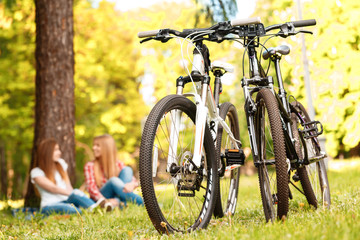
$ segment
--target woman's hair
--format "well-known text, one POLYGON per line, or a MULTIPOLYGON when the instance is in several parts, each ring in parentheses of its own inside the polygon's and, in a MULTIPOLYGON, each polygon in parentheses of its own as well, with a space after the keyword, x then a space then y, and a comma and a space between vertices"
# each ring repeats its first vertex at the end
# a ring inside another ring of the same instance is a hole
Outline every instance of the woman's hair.
POLYGON ((69 181, 68 175, 66 173, 62 167, 59 163, 54 161, 53 158, 55 147, 58 144, 56 140, 52 138, 50 138, 41 141, 37 149, 37 154, 36 158, 35 165, 34 167, 38 167, 42 170, 43 170, 47 178, 51 180, 52 182, 56 183, 55 180, 55 170, 57 170, 60 174, 64 181, 68 183, 69 181))
POLYGON ((95 180, 98 187, 102 187, 102 177, 103 173, 106 179, 109 179, 117 175, 119 168, 118 170, 116 162, 117 160, 117 153, 116 144, 114 139, 111 135, 107 134, 103 134, 105 135, 97 136, 94 138, 94 142, 96 141, 99 143, 101 151, 101 155, 99 157, 95 158, 94 167, 95 180))

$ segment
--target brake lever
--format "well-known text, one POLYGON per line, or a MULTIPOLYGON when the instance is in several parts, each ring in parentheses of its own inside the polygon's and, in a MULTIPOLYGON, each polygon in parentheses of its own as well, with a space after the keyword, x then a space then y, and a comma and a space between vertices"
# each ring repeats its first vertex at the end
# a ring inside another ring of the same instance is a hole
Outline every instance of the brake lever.
POLYGON ((162 37, 156 36, 158 37, 153 37, 147 38, 143 40, 140 41, 140 43, 142 43, 146 42, 150 40, 154 40, 161 41, 163 43, 165 43, 171 39, 171 37, 165 36, 160 36, 162 37))
POLYGON ((284 24, 280 27, 280 30, 279 35, 284 38, 289 37, 287 36, 292 35, 296 32, 293 23, 289 22, 288 22, 284 24))
POLYGON ((312 34, 314 33, 311 31, 301 30, 297 32, 300 32, 298 33, 312 34))
POLYGON ((148 41, 155 39, 155 37, 151 37, 144 39, 140 41, 140 45, 141 44, 148 41))
POLYGON ((286 38, 290 36, 296 35, 298 32, 291 32, 287 31, 285 32, 281 31, 279 32, 275 35, 282 37, 282 38, 286 38))

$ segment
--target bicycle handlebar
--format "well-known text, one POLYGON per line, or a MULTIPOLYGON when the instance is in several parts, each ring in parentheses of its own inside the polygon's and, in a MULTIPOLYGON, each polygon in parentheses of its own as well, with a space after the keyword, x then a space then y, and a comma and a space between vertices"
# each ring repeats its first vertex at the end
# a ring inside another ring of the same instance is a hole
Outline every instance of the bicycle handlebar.
POLYGON ((277 24, 269 26, 265 28, 266 32, 271 31, 269 30, 279 29, 283 26, 286 25, 284 26, 289 25, 287 26, 291 25, 295 27, 304 27, 316 25, 316 20, 314 19, 310 19, 306 20, 302 20, 287 22, 283 24, 277 24))
POLYGON ((156 36, 159 31, 160 30, 152 30, 148 31, 143 31, 138 33, 138 37, 141 38, 156 36))
MULTIPOLYGON (((215 30, 225 26, 234 27, 238 26, 242 26, 261 23, 261 21, 260 17, 253 17, 255 18, 237 19, 231 21, 223 22, 221 22, 216 24, 209 28, 203 28, 185 29, 181 32, 174 30, 168 29, 170 33, 179 36, 187 35, 198 31, 215 30)), ((138 33, 138 37, 141 38, 152 37, 156 37, 156 35, 162 30, 151 30, 149 31, 143 31, 138 33)))
POLYGON ((295 28, 296 27, 303 27, 316 25, 316 20, 314 19, 307 19, 309 20, 304 20, 292 21, 292 22, 295 28))
POLYGON ((164 42, 168 41, 172 35, 180 37, 187 37, 193 34, 209 31, 208 38, 202 38, 205 40, 219 42, 226 40, 225 36, 232 33, 241 37, 250 37, 258 36, 258 37, 266 35, 266 32, 276 29, 280 29, 279 33, 277 33, 277 36, 286 37, 296 34, 300 32, 307 33, 311 33, 312 32, 300 31, 295 31, 295 27, 303 27, 316 25, 316 20, 314 19, 303 20, 287 22, 285 23, 272 25, 265 28, 261 22, 260 17, 256 17, 252 18, 242 19, 237 19, 230 21, 220 22, 208 28, 203 28, 185 29, 181 32, 176 30, 170 29, 163 29, 139 32, 138 35, 139 38, 147 38, 143 40, 142 39, 141 43, 152 39, 157 40, 164 42))
POLYGON ((239 19, 231 20, 230 22, 231 26, 235 27, 236 26, 241 26, 253 24, 257 24, 261 23, 261 21, 260 17, 253 17, 255 18, 239 19))

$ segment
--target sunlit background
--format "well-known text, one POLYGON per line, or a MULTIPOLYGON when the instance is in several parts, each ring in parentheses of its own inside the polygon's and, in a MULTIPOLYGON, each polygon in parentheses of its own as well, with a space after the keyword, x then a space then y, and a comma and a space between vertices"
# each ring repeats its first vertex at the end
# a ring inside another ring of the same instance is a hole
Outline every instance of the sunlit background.
MULTIPOLYGON (((134 1, 118 0, 110 0, 110 2, 114 2, 115 4, 115 8, 123 12, 136 9, 137 8, 147 8, 160 3, 165 2, 164 0, 138 0, 134 1)), ((237 12, 238 12, 236 16, 238 18, 246 18, 248 17, 254 12, 256 4, 256 0, 237 0, 237 7, 238 5, 237 12)), ((194 1, 188 0, 166 0, 166 2, 170 3, 175 3, 191 5, 195 2, 194 1)), ((93 7, 98 7, 100 1, 102 0, 97 0, 93 1, 93 7)))
MULTIPOLYGON (((93 136, 105 133, 113 135, 117 142, 119 157, 136 169, 143 123, 152 106, 164 96, 175 92, 175 81, 178 76, 185 74, 179 44, 173 40, 165 44, 158 42, 139 43, 137 32, 165 28, 183 29, 195 27, 209 27, 212 23, 195 0, 171 1, 149 1, 143 0, 125 1, 93 1, 79 0, 74 2, 75 99, 76 109, 76 169, 77 180, 75 188, 83 183, 83 165, 92 158, 91 147, 93 136)), ((299 19, 299 9, 304 19, 316 18, 317 26, 307 28, 315 34, 305 36, 306 55, 308 61, 312 101, 317 119, 323 123, 324 129, 323 139, 330 159, 349 159, 360 155, 360 58, 360 1, 346 0, 259 0, 255 1, 238 0, 236 18, 260 16, 265 26, 299 19)), ((8 197, 15 199, 23 197, 30 162, 33 136, 35 93, 35 8, 33 0, 18 1, 11 11, 5 9, 4 3, 0 2, 0 145, 2 166, 6 166, 8 185, 8 197)), ((236 105, 240 117, 241 139, 245 147, 250 145, 243 110, 243 100, 240 82, 242 75, 242 57, 245 50, 239 45, 227 42, 221 44, 211 43, 207 44, 211 52, 211 60, 221 60, 232 64, 236 69, 234 74, 226 77, 224 92, 221 97, 223 101, 231 101, 236 105)), ((288 92, 309 107, 304 80, 305 72, 301 48, 301 35, 285 39, 272 39, 266 46, 289 45, 292 53, 282 59, 282 71, 288 92)), ((262 66, 267 67, 267 62, 262 61, 262 66)))

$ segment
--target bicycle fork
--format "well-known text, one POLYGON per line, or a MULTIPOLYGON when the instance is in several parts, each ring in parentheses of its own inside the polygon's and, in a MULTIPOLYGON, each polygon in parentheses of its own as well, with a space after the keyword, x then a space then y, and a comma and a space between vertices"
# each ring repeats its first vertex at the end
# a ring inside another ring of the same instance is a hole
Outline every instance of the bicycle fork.
MULTIPOLYGON (((192 158, 188 160, 192 163, 189 167, 190 171, 200 168, 202 162, 205 131, 208 118, 209 117, 210 122, 213 122, 211 132, 215 145, 216 141, 218 125, 220 124, 227 133, 231 141, 233 141, 236 149, 240 149, 241 143, 238 139, 235 138, 226 122, 219 116, 218 109, 218 100, 215 92, 215 99, 210 88, 210 77, 208 74, 204 73, 199 74, 197 70, 202 68, 195 64, 202 65, 201 59, 197 57, 197 53, 194 52, 194 66, 191 76, 184 77, 179 77, 177 81, 177 89, 176 94, 186 97, 194 97, 196 105, 196 115, 195 124, 196 122, 195 137, 194 150, 192 153, 192 158), (196 87, 196 93, 183 93, 184 85, 191 82, 195 83, 196 87)), ((181 124, 181 111, 179 110, 171 114, 172 118, 169 149, 167 167, 167 171, 171 172, 171 166, 177 163, 176 156, 176 151, 178 144, 179 129, 181 124)))
MULTIPOLYGON (((241 143, 238 139, 235 138, 226 122, 219 116, 217 107, 210 88, 209 85, 209 76, 205 75, 201 81, 196 83, 199 89, 198 94, 188 93, 183 93, 184 82, 182 78, 178 78, 179 83, 177 89, 177 94, 187 97, 191 96, 195 98, 196 108, 196 116, 195 123, 196 121, 195 138, 194 149, 191 160, 192 164, 188 170, 192 170, 201 167, 203 152, 203 147, 207 117, 209 116, 210 121, 214 123, 212 130, 213 141, 216 143, 217 130, 219 123, 228 134, 231 141, 233 141, 236 149, 240 149, 241 143)), ((172 113, 171 118, 172 121, 171 128, 168 160, 167 169, 169 171, 174 162, 176 165, 176 151, 178 143, 179 128, 181 127, 181 111, 178 110, 172 113)))
MULTIPOLYGON (((195 136, 194 151, 192 157, 188 160, 192 163, 189 167, 189 171, 195 170, 201 167, 202 154, 203 150, 203 145, 205 133, 206 121, 208 113, 208 109, 206 106, 210 78, 208 74, 205 74, 202 58, 198 51, 194 51, 193 68, 192 73, 196 72, 196 75, 187 77, 187 80, 181 77, 177 79, 177 88, 176 95, 191 96, 195 97, 196 109, 196 115, 195 124, 196 122, 195 136), (196 84, 196 93, 190 94, 184 94, 183 91, 185 84, 189 82, 192 82, 196 84)), ((167 171, 171 173, 171 167, 175 164, 177 164, 176 155, 178 143, 178 139, 181 121, 181 117, 182 111, 178 110, 172 113, 172 120, 170 136, 169 151, 167 165, 167 171)))
POLYGON ((250 145, 252 152, 255 167, 256 165, 256 168, 260 161, 255 131, 255 121, 254 123, 255 116, 257 109, 256 105, 253 99, 252 100, 252 95, 253 93, 258 91, 258 88, 251 88, 248 86, 247 79, 243 78, 245 79, 242 79, 243 90, 245 99, 245 103, 244 108, 246 114, 248 133, 249 135, 250 145))

